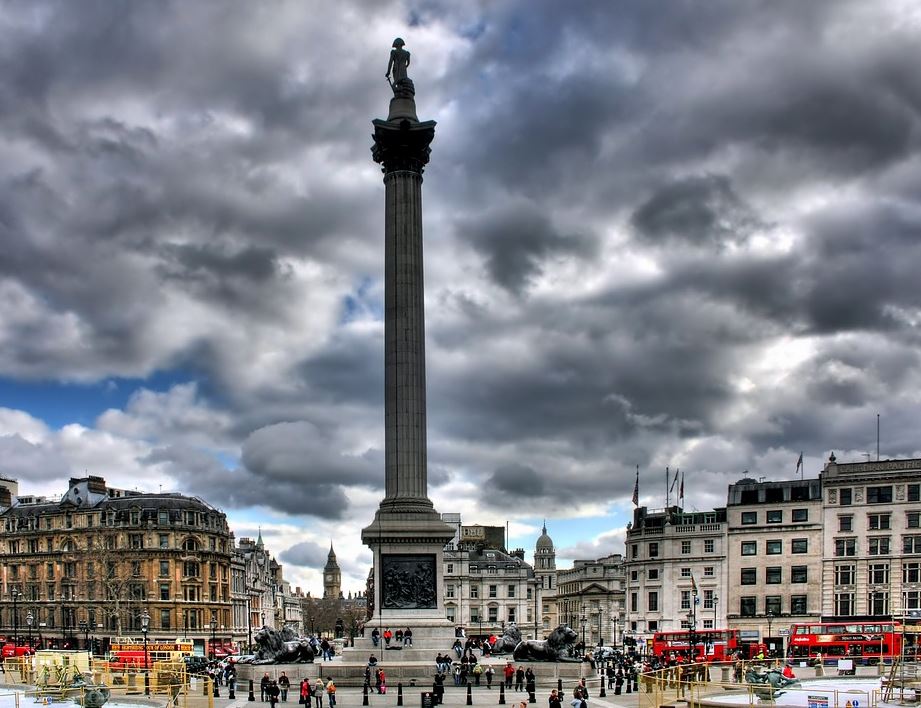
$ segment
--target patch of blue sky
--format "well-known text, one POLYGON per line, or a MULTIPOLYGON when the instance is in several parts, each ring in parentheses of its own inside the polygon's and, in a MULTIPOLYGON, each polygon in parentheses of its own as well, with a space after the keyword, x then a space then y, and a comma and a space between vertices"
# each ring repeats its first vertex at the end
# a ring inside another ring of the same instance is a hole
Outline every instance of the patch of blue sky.
POLYGON ((89 427, 93 426, 97 417, 106 410, 112 408, 123 409, 134 392, 142 388, 157 391, 165 391, 178 384, 190 381, 192 377, 184 370, 160 371, 145 379, 135 378, 112 378, 88 384, 48 381, 23 381, 0 377, 0 406, 23 411, 43 421, 52 428, 57 429, 69 424, 75 423, 89 427))
POLYGON ((366 277, 361 280, 353 292, 343 298, 343 304, 339 324, 342 325, 362 319, 371 319, 377 321, 383 321, 383 303, 379 295, 381 291, 376 285, 372 278, 366 277))
MULTIPOLYGON (((616 512, 608 515, 589 517, 555 518, 548 518, 546 522, 548 534, 553 540, 557 553, 562 549, 597 537, 604 534, 623 529, 631 518, 616 512)), ((540 527, 544 522, 543 518, 523 519, 524 522, 534 526, 538 529, 534 534, 528 537, 513 535, 510 539, 510 547, 515 548, 522 547, 531 554, 540 531, 540 527)), ((598 555, 603 555, 611 546, 607 544, 598 555)))

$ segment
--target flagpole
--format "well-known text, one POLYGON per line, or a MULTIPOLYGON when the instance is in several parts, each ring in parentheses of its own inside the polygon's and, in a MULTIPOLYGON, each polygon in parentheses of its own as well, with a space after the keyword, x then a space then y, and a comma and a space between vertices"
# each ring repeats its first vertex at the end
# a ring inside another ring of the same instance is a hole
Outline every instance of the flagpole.
POLYGON ((670 467, 666 466, 665 483, 666 481, 666 503, 665 508, 668 509, 669 507, 669 468, 670 467))

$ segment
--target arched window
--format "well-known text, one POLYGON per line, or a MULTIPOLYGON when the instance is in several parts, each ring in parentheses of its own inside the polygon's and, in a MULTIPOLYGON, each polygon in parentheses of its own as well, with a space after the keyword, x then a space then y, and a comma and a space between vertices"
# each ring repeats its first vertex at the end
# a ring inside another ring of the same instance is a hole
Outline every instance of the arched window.
POLYGON ((187 551, 195 551, 199 550, 200 546, 198 542, 195 538, 189 537, 183 541, 182 548, 187 551))

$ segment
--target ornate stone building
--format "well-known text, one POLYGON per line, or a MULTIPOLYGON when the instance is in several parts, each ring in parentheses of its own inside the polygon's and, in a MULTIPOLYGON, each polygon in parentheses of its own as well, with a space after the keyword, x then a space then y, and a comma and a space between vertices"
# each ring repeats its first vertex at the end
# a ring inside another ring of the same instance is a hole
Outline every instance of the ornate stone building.
POLYGON ((85 646, 91 639, 102 640, 103 649, 114 636, 139 634, 143 612, 150 614, 150 638, 190 637, 204 654, 213 633, 219 646, 230 639, 225 633, 233 624, 230 586, 233 539, 224 514, 199 498, 167 493, 145 493, 109 488, 100 476, 71 479, 67 490, 59 500, 25 496, 12 497, 7 486, 0 490, 0 569, 3 593, 0 599, 0 623, 4 634, 24 636, 25 618, 31 614, 33 639, 47 646, 85 646))
POLYGON ((726 626, 739 630, 742 642, 763 643, 771 650, 783 655, 786 646, 785 636, 793 622, 819 621, 821 615, 822 595, 821 587, 823 526, 821 485, 818 479, 761 482, 747 478, 729 486, 727 506, 727 587, 732 589, 730 596, 723 595, 726 626))
POLYGON ((559 620, 566 623, 575 630, 587 647, 602 645, 610 646, 622 644, 625 616, 625 568, 622 554, 612 554, 596 560, 575 560, 572 569, 558 570, 557 577, 559 583, 556 601, 559 612, 559 620))
POLYGON ((555 547, 544 522, 541 534, 536 541, 534 556, 534 571, 537 582, 537 606, 541 632, 545 635, 559 625, 559 615, 557 603, 557 596, 558 588, 555 547))
POLYGON ((832 453, 821 475, 824 535, 822 567, 822 616, 831 619, 872 619, 884 617, 900 617, 921 609, 921 459, 891 460, 840 464, 832 453))
POLYGON ((701 629, 724 625, 719 611, 726 606, 726 508, 703 512, 685 512, 681 507, 672 506, 667 509, 651 510, 641 507, 634 510, 634 517, 626 532, 626 636, 641 644, 656 632, 686 628, 693 622, 701 629))

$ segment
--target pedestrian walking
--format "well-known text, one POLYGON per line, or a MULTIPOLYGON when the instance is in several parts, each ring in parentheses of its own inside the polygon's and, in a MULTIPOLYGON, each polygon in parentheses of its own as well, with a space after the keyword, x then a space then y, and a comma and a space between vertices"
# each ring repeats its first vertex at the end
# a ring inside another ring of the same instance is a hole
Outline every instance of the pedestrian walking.
POLYGON ((270 708, 275 708, 277 704, 280 693, 279 687, 276 681, 272 680, 270 683, 267 690, 270 706, 270 708))
POLYGON ((329 705, 330 708, 335 708, 336 704, 336 692, 337 688, 333 681, 331 677, 327 677, 326 691, 327 693, 329 705))
POLYGON ((299 704, 304 705, 310 708, 312 703, 311 698, 310 681, 306 677, 301 681, 299 695, 300 695, 299 704))
POLYGON ((548 698, 548 708, 562 708, 561 704, 561 700, 557 689, 552 689, 549 697, 548 698))
POLYGON ((491 665, 486 668, 484 673, 486 678, 487 688, 491 689, 493 679, 495 671, 491 665))
POLYGON ((515 674, 515 691, 519 692, 524 690, 524 684, 525 672, 522 666, 519 666, 515 674))

